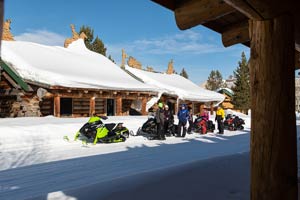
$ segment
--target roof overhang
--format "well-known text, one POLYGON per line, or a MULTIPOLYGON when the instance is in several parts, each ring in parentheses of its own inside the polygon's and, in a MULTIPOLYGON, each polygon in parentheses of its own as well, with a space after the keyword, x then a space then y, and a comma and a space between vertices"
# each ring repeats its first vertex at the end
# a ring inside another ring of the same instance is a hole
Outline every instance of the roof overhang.
MULTIPOLYGON (((300 3, 295 0, 280 1, 264 0, 251 0, 247 1, 239 0, 151 0, 173 11, 177 25, 182 30, 188 29, 200 24, 221 34, 223 45, 226 47, 240 43, 250 47, 249 26, 249 19, 260 20, 267 20, 284 13, 289 13, 294 16, 295 28, 295 46, 300 45, 300 3)), ((300 69, 300 49, 295 48, 296 69, 300 69)))

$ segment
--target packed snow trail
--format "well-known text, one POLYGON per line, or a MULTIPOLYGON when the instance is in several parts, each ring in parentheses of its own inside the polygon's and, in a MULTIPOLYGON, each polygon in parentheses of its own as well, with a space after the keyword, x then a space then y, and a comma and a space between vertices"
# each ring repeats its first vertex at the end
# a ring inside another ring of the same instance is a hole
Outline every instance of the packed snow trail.
MULTIPOLYGON (((87 118, 68 119, 49 117, 44 118, 30 118, 8 119, 0 120, 0 142, 1 140, 0 153, 0 199, 22 199, 46 194, 50 192, 68 190, 132 175, 171 167, 215 157, 235 154, 249 151, 249 127, 244 131, 227 132, 223 135, 210 134, 204 135, 193 134, 189 135, 185 138, 177 138, 171 137, 164 141, 150 141, 140 136, 134 137, 130 137, 125 143, 88 145, 88 147, 82 147, 80 142, 65 142, 62 137, 67 134, 72 139, 75 133, 87 120, 87 118)), ((146 120, 146 117, 111 117, 107 122, 124 122, 124 125, 135 132, 146 120)))

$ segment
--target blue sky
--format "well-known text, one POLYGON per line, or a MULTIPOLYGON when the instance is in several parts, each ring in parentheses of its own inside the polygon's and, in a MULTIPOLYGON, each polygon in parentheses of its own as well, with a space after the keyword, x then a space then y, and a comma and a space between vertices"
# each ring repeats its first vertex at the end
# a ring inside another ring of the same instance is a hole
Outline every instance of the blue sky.
POLYGON ((175 69, 178 73, 185 68, 191 80, 197 84, 204 82, 207 78, 212 70, 219 70, 226 79, 236 68, 240 59, 243 50, 249 59, 249 48, 242 45, 236 45, 228 48, 224 48, 221 41, 221 35, 214 32, 202 26, 198 26, 188 30, 183 31, 179 30, 176 24, 173 12, 149 0, 132 0, 128 1, 120 0, 53 0, 49 1, 35 0, 28 0, 24 1, 16 0, 9 0, 5 2, 5 19, 9 18, 12 20, 11 29, 16 40, 22 40, 35 42, 48 45, 56 45, 63 46, 65 38, 71 37, 71 33, 70 24, 74 24, 77 32, 83 24, 94 28, 94 36, 98 35, 102 40, 107 48, 107 55, 111 55, 118 65, 121 63, 121 49, 124 48, 127 54, 134 57, 141 62, 144 68, 151 66, 157 71, 166 71, 169 60, 173 59, 175 69))

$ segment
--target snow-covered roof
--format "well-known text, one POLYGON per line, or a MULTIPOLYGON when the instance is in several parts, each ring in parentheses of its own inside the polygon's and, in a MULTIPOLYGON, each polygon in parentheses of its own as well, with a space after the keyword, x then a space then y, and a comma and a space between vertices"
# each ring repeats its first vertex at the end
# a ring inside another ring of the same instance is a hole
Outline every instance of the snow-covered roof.
POLYGON ((134 79, 118 66, 102 55, 91 51, 87 49, 82 38, 70 44, 68 48, 57 46, 48 46, 30 42, 18 41, 2 41, 1 58, 4 61, 25 80, 48 85, 51 86, 57 86, 77 88, 100 89, 125 90, 136 91, 155 91, 155 88, 134 79))
POLYGON ((179 75, 175 74, 171 74, 155 73, 137 69, 125 65, 125 69, 136 76, 141 79, 146 83, 150 85, 159 88, 160 92, 178 96, 180 99, 185 100, 195 101, 202 102, 211 102, 209 101, 221 102, 224 100, 225 96, 216 92, 207 90, 200 87, 191 81, 179 75))

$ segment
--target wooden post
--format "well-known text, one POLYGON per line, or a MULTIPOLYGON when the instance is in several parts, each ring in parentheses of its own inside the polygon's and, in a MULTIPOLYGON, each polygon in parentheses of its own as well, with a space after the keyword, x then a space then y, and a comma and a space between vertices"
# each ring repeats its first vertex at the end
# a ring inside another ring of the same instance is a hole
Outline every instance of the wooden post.
POLYGON ((204 108, 204 103, 201 103, 200 105, 199 112, 200 116, 203 112, 204 108))
POLYGON ((174 113, 176 116, 179 110, 179 105, 180 101, 178 97, 177 98, 176 100, 175 113, 174 113))
POLYGON ((142 107, 141 111, 142 115, 147 115, 146 105, 147 103, 147 97, 143 97, 142 102, 142 107))
POLYGON ((214 113, 213 101, 212 103, 211 101, 210 106, 210 115, 213 115, 214 113))
POLYGON ((251 200, 280 200, 284 199, 297 200, 297 152, 296 135, 295 112, 295 93, 294 50, 295 46, 294 41, 294 29, 293 18, 288 15, 282 15, 273 19, 262 21, 251 20, 249 23, 249 32, 251 40, 251 55, 250 64, 251 86, 251 186, 251 200))
POLYGON ((54 116, 56 117, 60 117, 60 96, 55 96, 54 99, 54 116))
POLYGON ((95 97, 91 97, 90 100, 90 116, 93 116, 95 113, 95 97))
POLYGON ((117 116, 121 116, 122 114, 122 98, 121 97, 117 97, 116 100, 116 114, 117 116))

